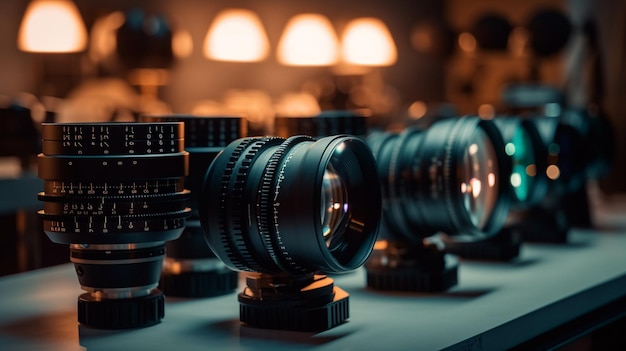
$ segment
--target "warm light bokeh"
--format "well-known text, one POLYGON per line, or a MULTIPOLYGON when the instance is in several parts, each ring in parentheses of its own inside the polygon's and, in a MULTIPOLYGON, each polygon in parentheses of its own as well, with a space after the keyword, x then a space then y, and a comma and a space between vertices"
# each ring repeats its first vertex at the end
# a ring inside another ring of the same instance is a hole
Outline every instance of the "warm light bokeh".
POLYGON ((277 51, 277 60, 282 64, 286 65, 309 66, 325 66, 337 64, 339 60, 339 55, 338 51, 339 44, 337 36, 330 21, 325 16, 318 14, 302 14, 292 17, 287 24, 279 41, 277 51))
POLYGON ((18 48, 23 51, 30 52, 55 53, 67 53, 83 51, 86 47, 87 43, 87 31, 81 16, 75 4, 69 0, 35 0, 28 5, 21 23, 18 35, 18 48))
POLYGON ((204 40, 203 51, 205 57, 212 60, 242 62, 255 62, 263 60, 267 57, 269 50, 269 40, 262 23, 258 16, 254 12, 244 9, 229 9, 223 11, 218 14, 210 27, 204 40))
POLYGON ((389 66, 395 64, 397 60, 397 51, 395 43, 386 25, 378 18, 369 17, 355 19, 348 23, 343 33, 342 40, 342 52, 344 61, 351 64, 373 66, 389 66))

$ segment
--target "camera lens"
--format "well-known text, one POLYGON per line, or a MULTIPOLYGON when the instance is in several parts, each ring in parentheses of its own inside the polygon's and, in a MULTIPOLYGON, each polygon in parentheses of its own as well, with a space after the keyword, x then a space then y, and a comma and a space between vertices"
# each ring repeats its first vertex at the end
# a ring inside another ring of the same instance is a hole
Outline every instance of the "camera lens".
POLYGON ((392 237, 417 242, 437 232, 443 232, 460 240, 474 240, 491 235, 501 227, 508 212, 509 201, 507 184, 501 180, 507 178, 508 161, 505 156, 502 138, 493 122, 473 117, 440 120, 424 131, 410 127, 400 133, 384 132, 372 133, 367 140, 375 155, 382 181, 384 213, 383 220, 388 229, 386 234, 392 237))
POLYGON ((518 209, 527 208, 537 204, 545 198, 548 184, 545 172, 548 152, 540 136, 535 124, 530 121, 514 116, 497 116, 494 121, 501 133, 505 143, 504 149, 506 154, 511 158, 512 165, 512 169, 510 177, 510 183, 513 191, 512 198, 514 207, 518 209))
POLYGON ((86 291, 78 299, 78 321, 86 326, 110 329, 144 327, 158 323, 164 317, 164 301, 162 292, 156 289, 165 252, 165 242, 180 237, 190 212, 188 207, 189 191, 185 190, 183 179, 187 171, 188 153, 184 151, 184 132, 182 123, 43 123, 42 128, 42 152, 38 157, 38 176, 44 180, 44 191, 38 195, 45 207, 39 213, 43 220, 44 231, 53 242, 70 245, 70 259, 73 263, 82 289, 86 291))
POLYGON ((321 271, 337 273, 353 270, 361 266, 370 252, 376 237, 380 215, 380 195, 374 161, 367 145, 358 138, 350 136, 325 137, 317 141, 303 135, 287 138, 246 138, 233 142, 214 160, 207 173, 200 205, 200 214, 208 243, 218 257, 233 269, 253 272, 303 274, 321 271))
POLYGON ((374 132, 368 136, 367 141, 374 153, 381 182, 383 205, 383 225, 373 253, 366 264, 368 287, 381 290, 420 291, 444 291, 457 283, 458 263, 455 256, 447 254, 445 246, 478 242, 494 236, 503 225, 508 213, 511 191, 507 181, 510 176, 510 160, 505 156, 502 136, 493 122, 473 116, 438 120, 424 131, 411 126, 399 133, 389 132, 374 132), (434 236, 440 233, 445 236, 434 236))
POLYGON ((213 160, 229 143, 247 134, 247 121, 244 117, 236 116, 147 115, 140 118, 145 122, 183 122, 185 131, 185 149, 189 154, 189 172, 185 180, 185 188, 191 191, 191 205, 192 213, 180 238, 170 241, 166 245, 167 250, 161 275, 160 286, 165 295, 181 297, 208 297, 226 294, 236 290, 238 283, 238 273, 226 267, 224 263, 215 256, 207 245, 202 230, 198 211, 200 195, 206 171, 213 160))
POLYGON ((347 110, 326 110, 314 116, 306 117, 276 116, 274 124, 275 134, 280 137, 287 138, 294 135, 307 135, 316 138, 324 137, 332 135, 346 134, 365 137, 367 133, 367 117, 355 111, 347 110))
POLYGON ((308 136, 245 138, 234 141, 217 156, 207 171, 200 201, 200 216, 207 241, 214 253, 232 269, 257 273, 248 276, 246 289, 239 295, 242 323, 265 328, 307 330, 329 329, 347 318, 347 294, 337 287, 333 287, 332 279, 317 273, 340 273, 354 270, 363 264, 370 254, 376 239, 381 214, 380 191, 373 154, 363 140, 355 136, 337 135, 316 140, 308 136))

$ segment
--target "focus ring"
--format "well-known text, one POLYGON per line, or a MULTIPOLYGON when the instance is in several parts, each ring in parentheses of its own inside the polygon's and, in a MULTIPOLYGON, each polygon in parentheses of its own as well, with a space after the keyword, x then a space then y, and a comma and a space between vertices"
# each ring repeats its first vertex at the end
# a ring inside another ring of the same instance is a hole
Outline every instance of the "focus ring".
POLYGON ((264 171, 260 188, 259 200, 258 229, 268 254, 276 265, 283 271, 296 272, 304 271, 303 267, 296 265, 296 263, 282 247, 284 247, 280 237, 272 228, 275 224, 274 201, 275 189, 277 182, 276 178, 279 165, 282 161, 287 151, 291 149, 293 145, 305 141, 313 141, 311 137, 296 136, 288 139, 281 144, 268 161, 264 171))

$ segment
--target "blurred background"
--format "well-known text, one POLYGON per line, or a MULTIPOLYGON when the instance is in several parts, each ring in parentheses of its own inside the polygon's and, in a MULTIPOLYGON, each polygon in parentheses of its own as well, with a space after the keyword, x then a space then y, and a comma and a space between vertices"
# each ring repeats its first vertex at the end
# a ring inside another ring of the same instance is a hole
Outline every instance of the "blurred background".
POLYGON ((596 183, 603 199, 622 196, 626 189, 626 116, 626 2, 618 0, 430 0, 292 1, 113 0, 104 2, 83 0, 4 0, 0 2, 0 229, 3 239, 0 275, 13 273, 68 261, 67 248, 50 242, 42 233, 35 211, 40 206, 35 195, 41 186, 35 175, 39 124, 44 121, 130 121, 142 114, 172 113, 201 115, 234 114, 247 116, 253 134, 272 134, 274 116, 312 116, 324 110, 356 109, 368 115, 372 128, 393 129, 440 117, 477 114, 487 119, 510 111, 503 97, 510 86, 522 84, 550 87, 568 106, 602 112, 611 123, 615 137, 614 165, 610 173, 596 183))

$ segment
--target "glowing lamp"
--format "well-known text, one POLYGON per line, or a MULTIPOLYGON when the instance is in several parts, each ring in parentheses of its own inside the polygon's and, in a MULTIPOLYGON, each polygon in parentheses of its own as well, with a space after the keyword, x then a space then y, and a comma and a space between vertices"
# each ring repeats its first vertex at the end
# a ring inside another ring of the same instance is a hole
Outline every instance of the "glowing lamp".
POLYGON ((277 51, 277 58, 280 63, 285 65, 304 66, 328 66, 336 64, 339 60, 338 39, 331 23, 327 17, 319 14, 301 14, 295 16, 289 20, 279 41, 277 51))
POLYGON ((87 43, 87 31, 81 16, 75 4, 69 0, 36 0, 29 3, 19 29, 17 45, 19 49, 26 52, 49 53, 70 53, 83 51, 86 47, 87 43))
POLYGON ((255 62, 260 61, 266 58, 269 50, 269 42, 262 23, 259 18, 254 12, 243 9, 228 9, 219 13, 210 27, 204 40, 203 52, 205 57, 212 60, 242 62, 255 62))
POLYGON ((396 63, 397 59, 397 51, 395 43, 386 25, 380 19, 369 17, 367 18, 358 18, 353 20, 348 23, 343 33, 342 40, 342 52, 344 61, 349 64, 371 66, 390 66, 396 63))

